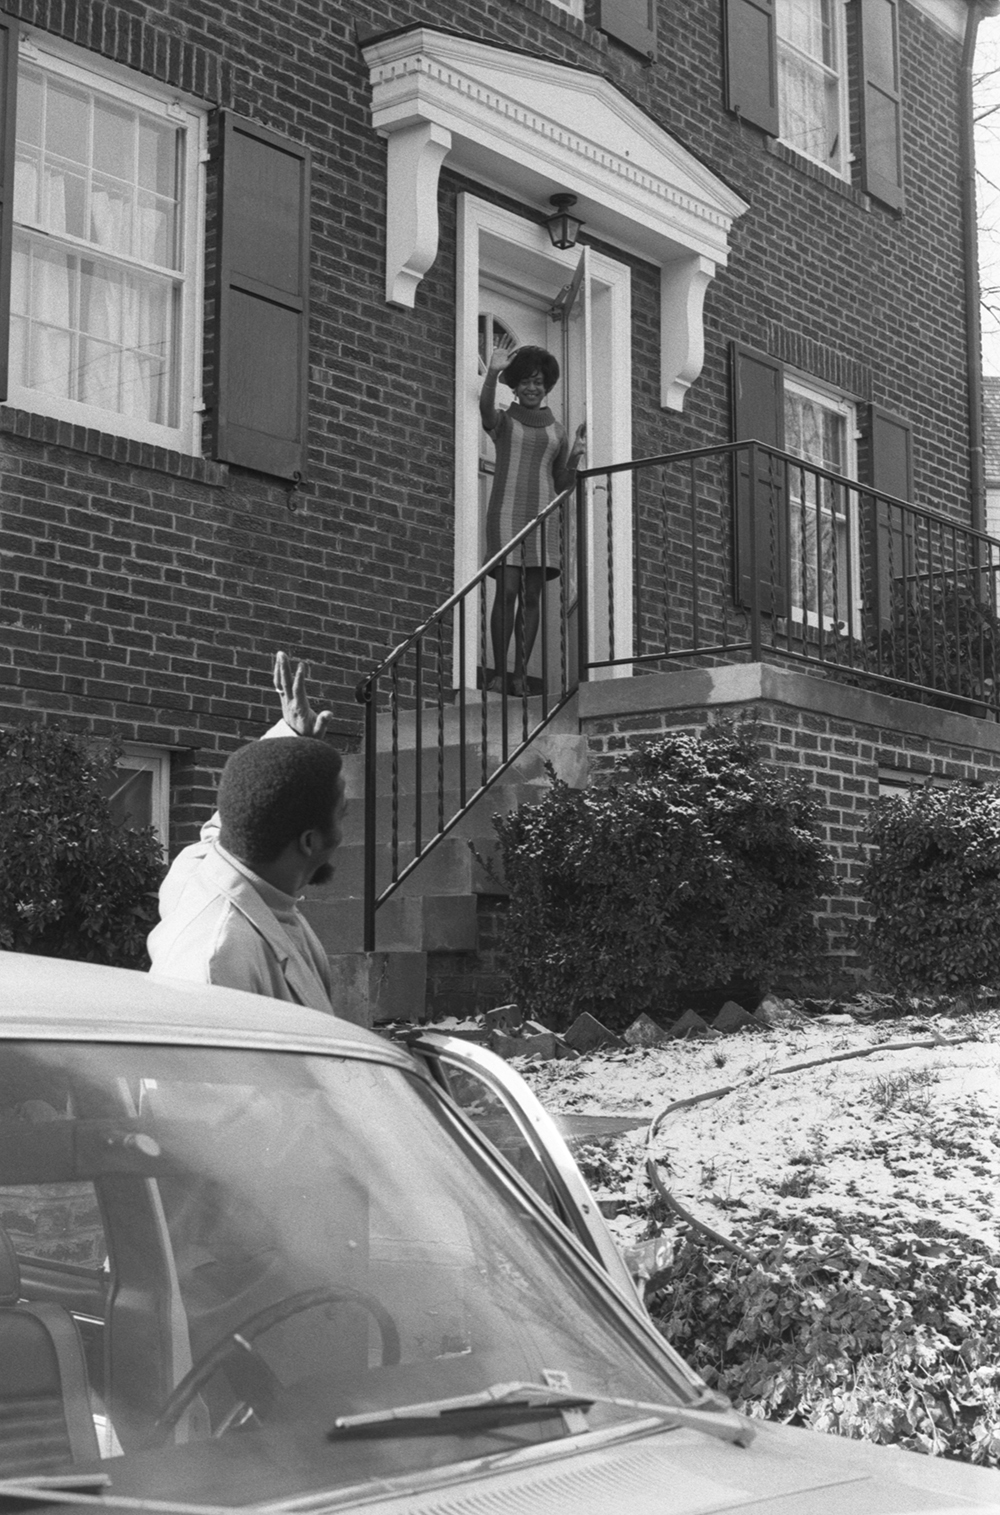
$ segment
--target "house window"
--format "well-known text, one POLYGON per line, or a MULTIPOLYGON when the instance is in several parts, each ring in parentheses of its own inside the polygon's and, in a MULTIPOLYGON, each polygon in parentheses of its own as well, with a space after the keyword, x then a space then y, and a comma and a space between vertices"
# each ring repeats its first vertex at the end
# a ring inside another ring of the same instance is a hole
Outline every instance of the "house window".
POLYGON ((10 403, 75 423, 189 452, 200 450, 200 430, 196 425, 200 386, 201 276, 201 168, 204 122, 202 115, 162 95, 136 75, 126 84, 93 70, 90 55, 63 56, 32 40, 21 43, 18 76, 10 344, 10 403))
MULTIPOLYGON (((790 515, 789 561, 792 614, 798 618, 828 626, 847 622, 858 586, 856 511, 854 493, 824 476, 789 466, 788 494, 790 515)), ((854 409, 849 403, 812 390, 786 374, 783 386, 785 449, 789 452, 829 472, 850 477, 854 475, 854 409)))
POLYGON ((844 0, 777 0, 776 13, 780 137, 789 147, 845 177, 848 159, 847 94, 846 89, 844 0))
POLYGON ((104 786, 113 822, 131 829, 141 829, 152 826, 166 854, 169 836, 169 795, 170 759, 167 750, 130 743, 121 755, 116 770, 104 786))
POLYGON ((878 767, 878 798, 895 798, 910 801, 915 797, 918 791, 924 788, 947 789, 953 785, 955 780, 943 775, 933 775, 904 768, 878 767))

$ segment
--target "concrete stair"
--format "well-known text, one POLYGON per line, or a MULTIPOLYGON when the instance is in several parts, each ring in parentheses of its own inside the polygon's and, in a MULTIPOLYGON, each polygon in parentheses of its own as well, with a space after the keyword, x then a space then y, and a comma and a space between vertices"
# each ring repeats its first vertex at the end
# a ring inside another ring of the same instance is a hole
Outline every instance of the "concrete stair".
MULTIPOLYGON (((376 952, 363 951, 364 761, 362 753, 345 756, 346 812, 334 879, 329 885, 308 891, 304 910, 330 956, 338 1010, 361 1023, 424 1018, 427 1011, 428 960, 435 954, 466 954, 474 971, 480 899, 504 893, 502 881, 483 864, 497 855, 492 816, 538 800, 549 784, 546 762, 573 787, 584 787, 588 777, 587 741, 580 735, 575 696, 390 896, 377 912, 376 952)), ((420 733, 413 711, 400 716, 396 733, 396 792, 393 798, 392 728, 388 717, 379 716, 376 879, 380 891, 390 881, 392 866, 392 822, 394 806, 399 830, 398 868, 414 857, 418 824, 422 843, 437 832, 442 808, 445 822, 460 808, 463 782, 467 798, 481 786, 481 739, 484 712, 489 771, 522 741, 524 716, 532 726, 541 716, 541 700, 509 701, 506 733, 499 696, 483 697, 475 691, 468 693, 464 727, 458 706, 424 709, 420 733), (444 803, 439 806, 438 775, 444 775, 444 803)))

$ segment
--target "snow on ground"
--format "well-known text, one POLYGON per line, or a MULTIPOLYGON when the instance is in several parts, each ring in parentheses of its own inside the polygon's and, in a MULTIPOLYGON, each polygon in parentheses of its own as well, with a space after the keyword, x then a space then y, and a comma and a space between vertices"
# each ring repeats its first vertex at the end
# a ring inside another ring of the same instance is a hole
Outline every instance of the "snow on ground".
MULTIPOLYGON (((975 1238, 1000 1251, 1000 1011, 954 1018, 898 1019, 871 1024, 806 1022, 802 1027, 746 1032, 711 1042, 675 1042, 663 1048, 599 1053, 577 1060, 521 1065, 522 1073, 552 1112, 641 1115, 650 1121, 674 1101, 732 1084, 732 1092, 667 1116, 652 1144, 664 1181, 687 1209, 725 1235, 766 1213, 781 1223, 801 1214, 896 1219, 902 1233, 930 1219, 948 1234, 975 1238), (779 1067, 864 1049, 877 1049, 870 1054, 771 1077, 779 1067), (886 1043, 931 1041, 938 1036, 955 1043, 893 1050, 886 1043)), ((581 1157, 599 1199, 619 1202, 623 1211, 609 1223, 622 1244, 643 1234, 652 1193, 644 1172, 646 1129, 641 1127, 620 1137, 589 1142, 581 1157)))

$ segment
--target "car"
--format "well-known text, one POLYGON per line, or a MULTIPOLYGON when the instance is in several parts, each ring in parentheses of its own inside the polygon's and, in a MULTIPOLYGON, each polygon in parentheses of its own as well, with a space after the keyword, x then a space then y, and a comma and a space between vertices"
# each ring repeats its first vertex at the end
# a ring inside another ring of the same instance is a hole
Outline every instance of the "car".
POLYGON ((0 1507, 60 1511, 68 1505, 189 1515, 240 1509, 403 1515, 589 1515, 744 1511, 748 1515, 1000 1510, 997 1472, 744 1418, 700 1379, 654 1328, 564 1142, 519 1077, 484 1050, 415 1030, 409 1047, 315 1011, 225 989, 156 981, 140 973, 0 952, 0 1507))

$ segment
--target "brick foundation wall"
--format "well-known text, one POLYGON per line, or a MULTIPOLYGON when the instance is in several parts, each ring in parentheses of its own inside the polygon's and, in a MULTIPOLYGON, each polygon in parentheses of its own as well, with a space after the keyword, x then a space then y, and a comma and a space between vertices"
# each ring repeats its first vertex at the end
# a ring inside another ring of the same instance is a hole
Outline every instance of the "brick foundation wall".
POLYGON ((850 933, 863 911, 858 885, 866 853, 864 837, 869 806, 879 793, 880 778, 922 782, 928 777, 969 782, 1000 782, 1000 728, 993 723, 854 689, 768 665, 750 664, 721 669, 690 671, 585 686, 581 693, 581 728, 589 740, 595 783, 610 777, 618 757, 669 731, 700 733, 719 719, 753 718, 766 759, 786 773, 803 776, 821 803, 823 834, 833 856, 837 885, 821 920, 828 939, 828 959, 813 985, 817 992, 832 992, 862 976, 864 970, 850 933))

